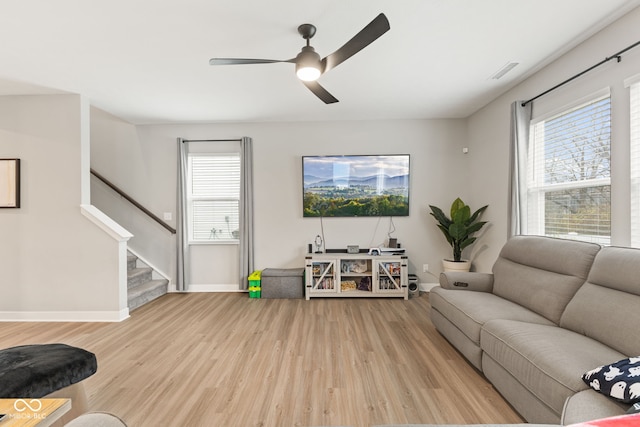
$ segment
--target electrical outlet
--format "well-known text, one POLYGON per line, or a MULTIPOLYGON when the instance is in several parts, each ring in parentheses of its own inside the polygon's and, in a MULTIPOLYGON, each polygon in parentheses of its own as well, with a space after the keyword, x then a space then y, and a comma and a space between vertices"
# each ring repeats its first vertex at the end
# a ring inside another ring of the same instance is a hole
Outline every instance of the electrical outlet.
POLYGON ((171 221, 172 219, 172 213, 170 212, 164 212, 163 215, 163 219, 166 221, 171 221))
POLYGON ((428 272, 429 270, 429 265, 427 264, 423 264, 423 272, 428 272))

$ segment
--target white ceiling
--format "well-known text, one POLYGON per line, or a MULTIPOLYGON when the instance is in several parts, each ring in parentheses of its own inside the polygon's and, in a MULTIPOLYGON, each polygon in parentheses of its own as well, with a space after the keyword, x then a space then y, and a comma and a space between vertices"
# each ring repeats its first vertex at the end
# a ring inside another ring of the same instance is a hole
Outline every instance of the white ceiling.
MULTIPOLYGON (((68 92, 86 95, 91 104, 136 124, 180 122, 269 121, 467 117, 544 65, 638 5, 639 0, 173 0, 2 0, 0 11, 0 95, 68 92), (388 18, 392 29, 361 52, 321 77, 319 82, 341 102, 325 106, 295 78, 293 63, 211 67, 207 61, 212 57, 233 57, 283 59, 294 58, 305 42, 297 33, 298 24, 313 23, 318 29, 311 43, 322 58, 336 50, 382 11, 388 18), (511 60, 521 63, 499 81, 489 78, 511 60)), ((602 59, 612 52, 602 52, 602 59)))

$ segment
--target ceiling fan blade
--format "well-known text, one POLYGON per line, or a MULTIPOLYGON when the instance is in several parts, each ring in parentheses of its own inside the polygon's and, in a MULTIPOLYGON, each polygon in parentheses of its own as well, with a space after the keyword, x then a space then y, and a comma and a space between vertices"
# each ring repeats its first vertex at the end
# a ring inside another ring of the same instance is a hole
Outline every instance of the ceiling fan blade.
POLYGON ((381 13, 356 35, 336 51, 323 59, 323 72, 326 72, 340 64, 370 44, 390 29, 390 25, 388 20, 385 15, 381 13))
POLYGON ((228 65, 251 64, 279 63, 286 62, 291 63, 295 63, 295 59, 281 60, 258 59, 240 58, 213 58, 209 60, 209 65, 228 65))
POLYGON ((305 86, 326 104, 336 103, 340 102, 316 81, 301 81, 305 86))

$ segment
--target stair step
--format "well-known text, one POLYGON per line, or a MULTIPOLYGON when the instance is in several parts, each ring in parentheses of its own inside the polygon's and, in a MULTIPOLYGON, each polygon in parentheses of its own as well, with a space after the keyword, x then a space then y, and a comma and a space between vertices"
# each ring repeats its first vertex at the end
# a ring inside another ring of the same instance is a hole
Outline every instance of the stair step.
POLYGON ((138 286, 152 280, 152 273, 153 269, 148 267, 142 268, 135 268, 127 271, 127 283, 128 289, 138 286))
POLYGON ((138 257, 130 252, 127 252, 127 282, 128 290, 127 294, 129 312, 131 311, 167 293, 168 293, 168 279, 154 279, 153 269, 145 266, 144 262, 138 263, 138 257), (143 267, 137 267, 140 263, 143 267))
POLYGON ((128 253, 127 258, 127 270, 132 270, 136 268, 137 260, 138 259, 137 256, 133 255, 130 253, 128 253))
POLYGON ((165 279, 161 279, 157 280, 150 280, 145 283, 141 284, 129 289, 128 294, 128 306, 130 311, 131 311, 163 295, 167 293, 167 289, 168 281, 165 279))

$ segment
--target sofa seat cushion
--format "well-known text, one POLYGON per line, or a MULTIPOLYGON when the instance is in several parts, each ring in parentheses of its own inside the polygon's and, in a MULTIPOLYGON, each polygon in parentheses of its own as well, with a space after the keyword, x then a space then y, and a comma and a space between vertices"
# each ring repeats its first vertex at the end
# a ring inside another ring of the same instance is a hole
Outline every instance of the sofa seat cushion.
POLYGON ((624 358, 625 356, 593 339, 559 327, 508 320, 491 320, 485 324, 481 332, 481 347, 485 354, 499 364, 534 395, 558 414, 562 412, 564 402, 570 396, 589 387, 581 379, 583 373, 609 361, 624 358))
POLYGON ((553 323, 541 316, 519 305, 490 293, 460 290, 448 290, 440 287, 436 287, 430 290, 429 298, 432 309, 436 310, 453 324, 470 340, 480 346, 480 332, 483 325, 488 321, 494 319, 509 319, 548 325, 553 325, 553 323))

